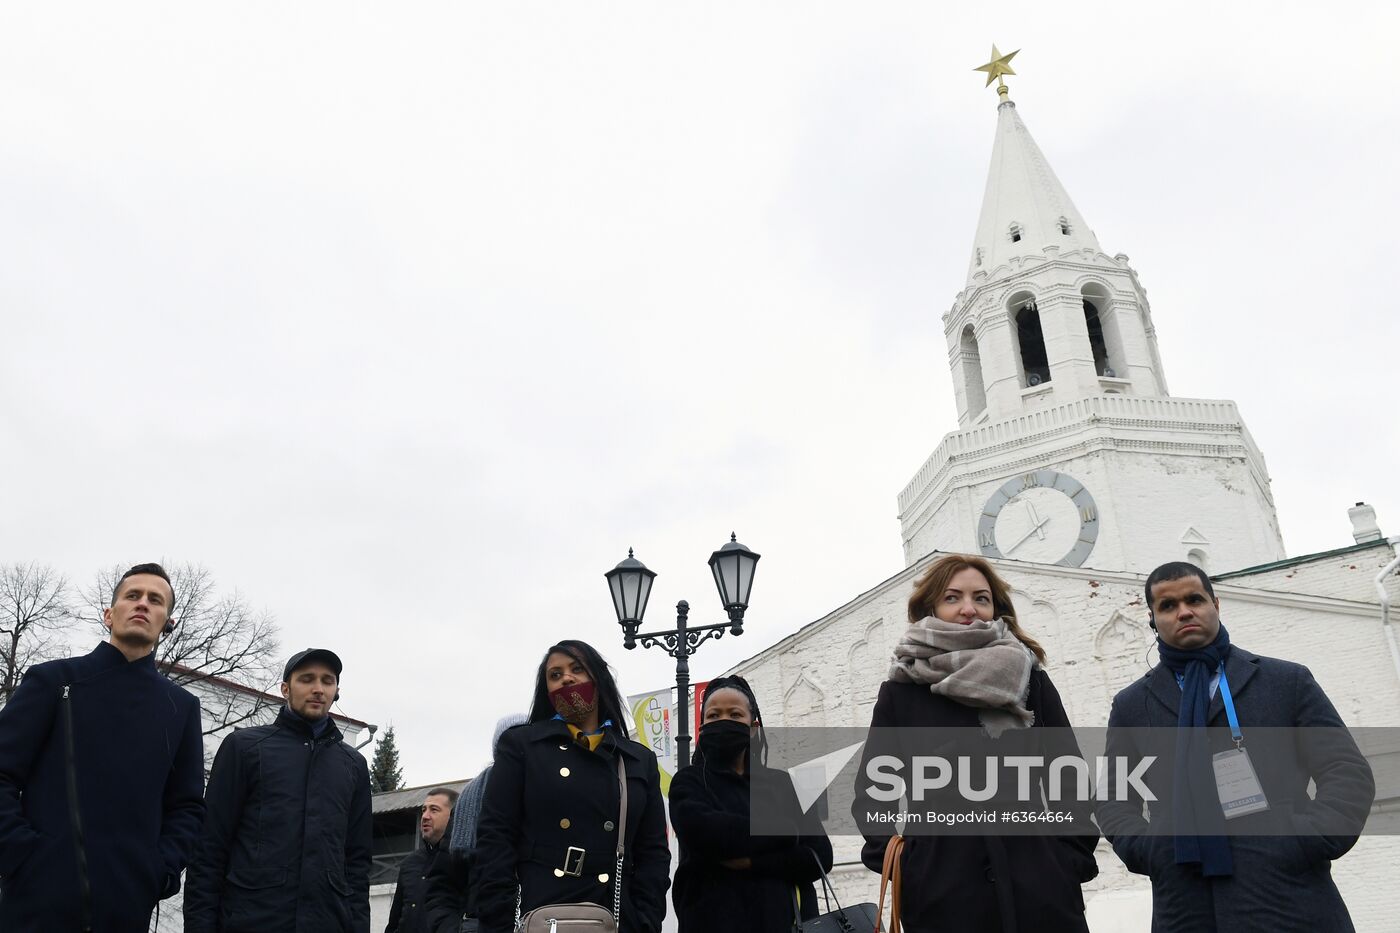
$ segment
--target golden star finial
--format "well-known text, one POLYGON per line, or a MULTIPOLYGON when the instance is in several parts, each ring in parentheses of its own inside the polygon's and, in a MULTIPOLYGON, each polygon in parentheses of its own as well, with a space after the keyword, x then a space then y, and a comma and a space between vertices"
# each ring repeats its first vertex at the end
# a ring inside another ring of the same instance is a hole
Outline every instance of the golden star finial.
POLYGON ((1019 49, 1003 56, 994 44, 991 53, 991 61, 973 70, 987 72, 986 86, 990 86, 993 80, 998 81, 998 94, 1004 99, 1007 95, 1008 91, 1002 77, 1004 75, 1015 75, 1016 73, 1010 66, 1010 62, 1019 53, 1019 49))

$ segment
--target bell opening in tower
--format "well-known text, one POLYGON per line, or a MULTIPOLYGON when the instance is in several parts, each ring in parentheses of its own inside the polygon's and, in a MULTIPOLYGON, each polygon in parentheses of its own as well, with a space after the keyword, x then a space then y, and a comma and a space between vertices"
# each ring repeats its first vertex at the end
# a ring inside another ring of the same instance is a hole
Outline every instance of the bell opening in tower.
POLYGON ((1023 303, 1015 315, 1017 336, 1025 386, 1032 387, 1050 382, 1051 376, 1038 309, 1033 299, 1023 303))
POLYGON ((1096 373, 1100 376, 1113 376, 1102 325, 1097 307, 1086 297, 1083 301, 1084 315, 1096 373))

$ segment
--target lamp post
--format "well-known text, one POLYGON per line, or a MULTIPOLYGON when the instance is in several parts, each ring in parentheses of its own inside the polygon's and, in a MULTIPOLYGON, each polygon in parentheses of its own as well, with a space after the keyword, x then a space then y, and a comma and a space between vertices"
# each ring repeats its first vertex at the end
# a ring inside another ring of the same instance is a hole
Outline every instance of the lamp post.
POLYGON ((684 768, 690 763, 689 700, 690 673, 689 658, 705 640, 722 636, 726 630, 737 636, 743 633, 743 617, 748 606, 756 563, 760 556, 738 542, 732 533, 731 540, 710 555, 709 562, 728 622, 701 626, 689 626, 689 603, 683 599, 676 604, 677 618, 674 630, 638 633, 656 574, 635 558, 630 548, 627 558, 606 574, 618 622, 623 628, 625 649, 632 650, 639 641, 646 648, 660 646, 676 660, 679 731, 677 737, 677 768, 684 768))

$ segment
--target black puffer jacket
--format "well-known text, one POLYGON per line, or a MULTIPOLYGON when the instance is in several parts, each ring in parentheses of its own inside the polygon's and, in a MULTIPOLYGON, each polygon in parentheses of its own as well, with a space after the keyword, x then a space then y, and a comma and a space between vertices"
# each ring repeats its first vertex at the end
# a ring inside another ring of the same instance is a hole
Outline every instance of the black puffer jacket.
POLYGON ((371 862, 371 799, 366 759, 347 745, 333 722, 315 739, 308 722, 284 708, 272 725, 239 730, 225 739, 215 758, 206 794, 207 815, 202 840, 187 874, 184 916, 186 933, 369 933, 368 879, 371 862))
POLYGON ((428 933, 432 929, 427 894, 429 878, 436 860, 447 856, 447 842, 445 838, 438 844, 430 844, 425 841, 422 846, 406 856, 400 865, 397 882, 388 920, 384 933, 428 933))
POLYGON ((627 780, 626 858, 622 875, 620 933, 658 933, 665 914, 670 860, 656 758, 651 751, 610 728, 596 751, 576 745, 563 721, 551 719, 509 729, 499 741, 480 820, 476 858, 481 933, 511 933, 519 881, 522 913, 550 903, 591 902, 612 909, 619 799, 616 762, 621 755, 627 780))
POLYGON ((428 913, 428 929, 434 933, 460 933, 465 929, 475 929, 477 911, 475 894, 474 859, 473 852, 452 852, 446 839, 441 851, 429 868, 425 897, 428 913))

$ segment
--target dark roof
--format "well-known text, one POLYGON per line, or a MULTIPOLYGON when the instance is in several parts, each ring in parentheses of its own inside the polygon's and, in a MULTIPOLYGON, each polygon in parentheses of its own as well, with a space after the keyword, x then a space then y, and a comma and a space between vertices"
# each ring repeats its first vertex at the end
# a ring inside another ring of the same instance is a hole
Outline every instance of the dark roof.
MULTIPOLYGON (((167 673, 189 675, 187 683, 199 682, 212 684, 231 691, 264 700, 271 705, 282 706, 285 700, 280 696, 265 692, 221 677, 205 674, 195 669, 176 663, 159 662, 158 666, 167 673)), ((369 723, 333 712, 330 715, 333 720, 353 725, 363 729, 369 727, 369 723)))
POLYGON ((1383 537, 1374 541, 1370 541, 1332 550, 1290 558, 1229 572, 1211 575, 1211 579, 1215 581, 1257 574, 1313 562, 1338 556, 1356 553, 1378 547, 1390 547, 1388 539, 1383 537))
POLYGON ((421 808, 430 790, 437 788, 448 788, 460 794, 468 786, 470 780, 462 780, 441 782, 374 794, 372 798, 372 812, 376 814, 421 808))

